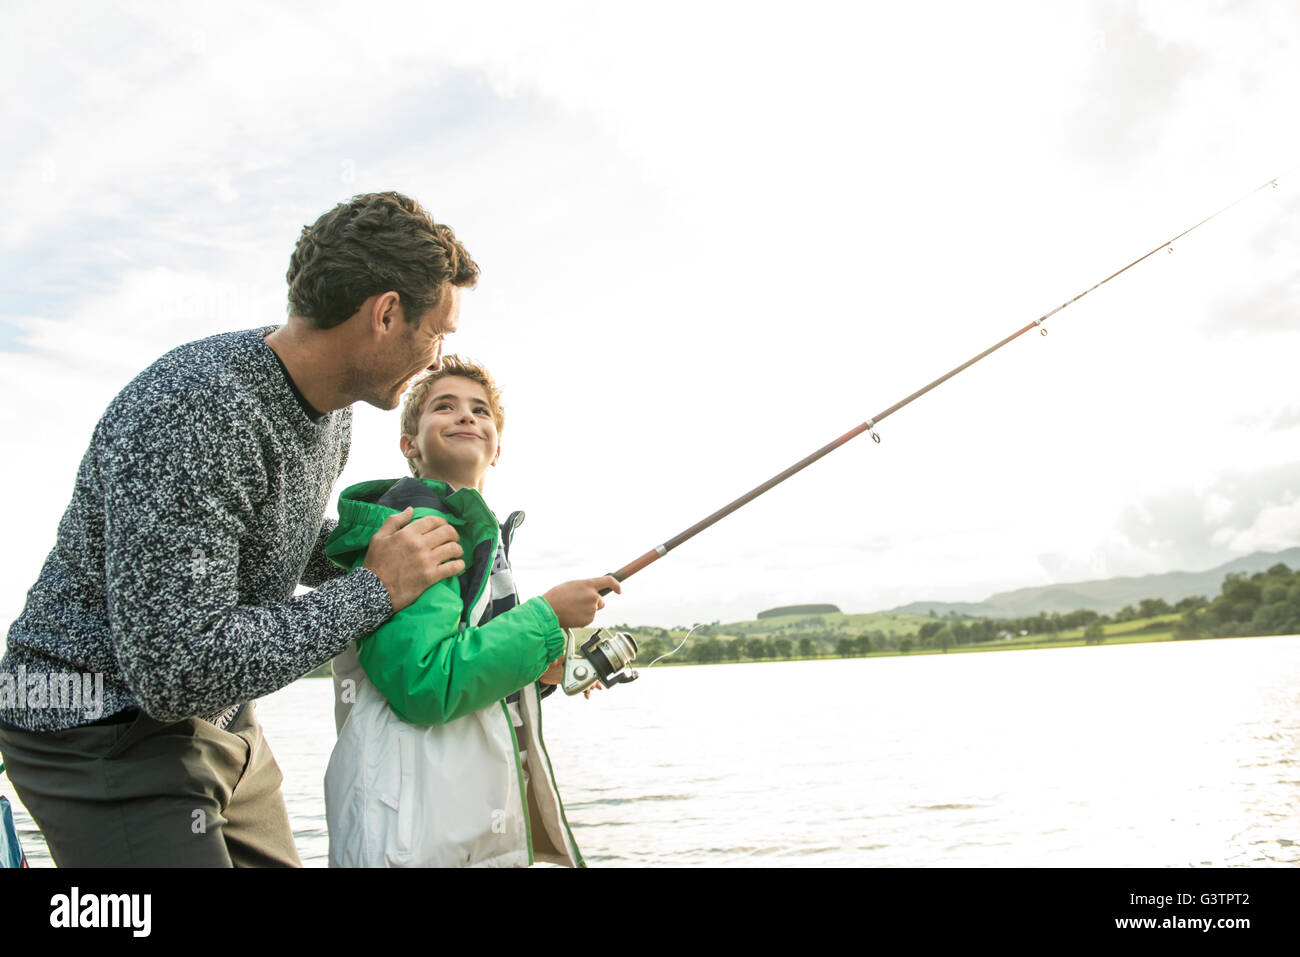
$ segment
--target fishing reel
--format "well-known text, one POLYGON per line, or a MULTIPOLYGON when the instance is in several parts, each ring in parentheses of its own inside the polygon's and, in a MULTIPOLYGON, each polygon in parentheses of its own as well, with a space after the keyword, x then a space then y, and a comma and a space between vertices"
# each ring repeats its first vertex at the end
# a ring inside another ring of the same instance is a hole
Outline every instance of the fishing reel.
POLYGON ((562 687, 566 694, 572 695, 585 691, 598 681, 606 687, 635 680, 639 673, 626 667, 635 660, 638 649, 634 638, 626 632, 607 632, 599 628, 579 646, 573 630, 565 629, 566 641, 562 687))

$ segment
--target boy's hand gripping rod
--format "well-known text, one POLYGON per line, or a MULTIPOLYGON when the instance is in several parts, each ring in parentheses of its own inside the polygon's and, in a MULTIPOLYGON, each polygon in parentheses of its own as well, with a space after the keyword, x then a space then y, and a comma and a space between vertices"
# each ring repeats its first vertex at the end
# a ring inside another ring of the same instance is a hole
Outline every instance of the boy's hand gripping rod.
MULTIPOLYGON (((728 515, 864 432, 869 432, 875 442, 880 443, 880 437, 874 430, 875 425, 912 402, 1035 327, 1041 327, 1047 319, 1138 264, 1258 192, 1277 183, 1276 178, 1263 184, 1138 258, 1067 301, 868 420, 852 429, 670 539, 612 573, 612 577, 621 582, 728 515)), ((601 595, 608 594, 612 589, 600 590, 601 595)), ((1041 333, 1046 336, 1048 330, 1042 327, 1041 333)))

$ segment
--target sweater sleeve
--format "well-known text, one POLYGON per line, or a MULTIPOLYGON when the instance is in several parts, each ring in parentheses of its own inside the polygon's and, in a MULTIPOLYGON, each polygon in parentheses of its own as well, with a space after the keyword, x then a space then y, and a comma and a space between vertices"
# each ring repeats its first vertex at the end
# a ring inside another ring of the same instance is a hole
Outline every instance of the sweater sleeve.
POLYGON ((432 585, 415 603, 401 611, 360 644, 357 656, 366 674, 401 719, 411 724, 434 725, 449 722, 500 700, 537 680, 551 663, 564 653, 565 636, 551 607, 543 597, 535 597, 496 616, 481 626, 459 630, 461 607, 458 576, 432 585))
POLYGON ((324 519, 309 561, 300 578, 300 583, 311 588, 317 588, 326 581, 343 575, 346 571, 328 558, 325 552, 326 542, 338 523, 336 519, 324 519))
POLYGON ((336 655, 348 642, 374 630, 393 612, 386 587, 371 571, 361 568, 324 583, 314 592, 267 604, 247 605, 240 602, 240 544, 267 480, 256 443, 227 407, 194 394, 161 398, 146 408, 133 410, 100 439, 99 468, 104 503, 106 604, 113 648, 126 681, 147 714, 162 721, 209 714, 277 690, 336 655))

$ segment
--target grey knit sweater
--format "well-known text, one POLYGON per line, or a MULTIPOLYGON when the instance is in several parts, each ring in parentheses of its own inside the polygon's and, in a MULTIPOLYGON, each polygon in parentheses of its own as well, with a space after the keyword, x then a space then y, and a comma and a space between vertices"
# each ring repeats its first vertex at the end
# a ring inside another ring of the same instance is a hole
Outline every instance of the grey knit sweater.
POLYGON ((33 731, 59 730, 100 717, 89 705, 91 676, 102 675, 102 716, 136 706, 160 721, 216 715, 229 707, 277 690, 338 654, 349 642, 373 631, 393 613, 387 589, 371 571, 361 568, 344 575, 322 552, 333 522, 322 522, 330 493, 348 458, 352 410, 337 410, 313 421, 302 408, 265 337, 275 326, 215 336, 179 347, 152 364, 116 396, 97 425, 77 475, 73 495, 58 527, 57 540, 8 635, 6 655, 0 661, 0 721, 33 731), (80 676, 81 698, 68 685, 72 675, 80 676), (294 597, 299 581, 317 590, 294 597))

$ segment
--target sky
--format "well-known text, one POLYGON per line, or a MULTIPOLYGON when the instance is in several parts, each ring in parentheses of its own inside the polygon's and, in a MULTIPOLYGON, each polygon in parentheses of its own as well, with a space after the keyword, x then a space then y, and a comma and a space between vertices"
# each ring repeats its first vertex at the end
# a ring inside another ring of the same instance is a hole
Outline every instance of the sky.
MULTIPOLYGON (((773 605, 824 601, 858 613, 918 600, 977 601, 1012 587, 1212 567, 1246 553, 1300 545, 1300 403, 1292 381, 1300 345, 1300 129, 1293 120, 1300 81, 1300 7, 1282 2, 445 4, 229 3, 218 5, 7 3, 0 56, 0 414, 10 546, 0 556, 0 623, 14 619, 51 546, 91 431, 112 396, 170 347, 216 333, 285 321, 284 271, 301 227, 352 194, 393 188, 415 197, 461 238, 483 271, 447 348, 485 363, 505 390, 503 454, 484 491, 496 512, 527 511, 512 558, 524 594, 618 567, 1272 177, 1279 181, 1049 320, 1049 336, 1027 335, 879 425, 880 444, 860 437, 633 577, 599 621, 665 625, 746 619, 773 605)), ((404 474, 397 413, 357 405, 351 459, 336 487, 404 474)))

